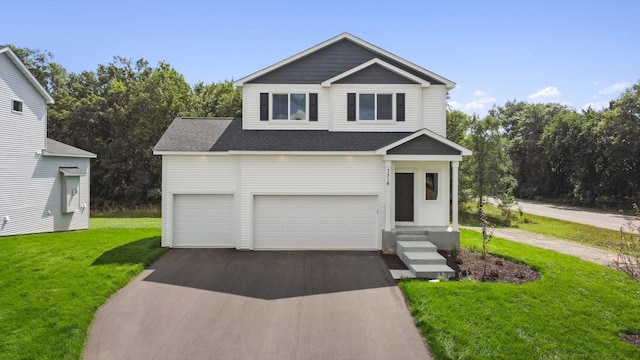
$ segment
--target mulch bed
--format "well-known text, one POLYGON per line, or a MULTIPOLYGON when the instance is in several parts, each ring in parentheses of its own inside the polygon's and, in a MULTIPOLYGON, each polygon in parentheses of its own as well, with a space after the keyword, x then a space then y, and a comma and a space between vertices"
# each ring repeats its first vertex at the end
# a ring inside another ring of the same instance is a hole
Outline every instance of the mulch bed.
MULTIPOLYGON (((447 261, 447 265, 456 271, 455 280, 466 278, 471 278, 477 281, 494 282, 500 282, 518 284, 539 280, 541 276, 539 272, 525 265, 492 255, 487 254, 485 275, 483 278, 483 272, 484 260, 481 253, 474 252, 464 248, 460 248, 456 257, 452 256, 451 252, 443 251, 438 251, 447 261)), ((396 254, 384 254, 380 251, 380 255, 387 265, 389 269, 408 269, 396 254)))
POLYGON ((630 344, 640 348, 640 334, 625 334, 621 336, 622 339, 630 344))

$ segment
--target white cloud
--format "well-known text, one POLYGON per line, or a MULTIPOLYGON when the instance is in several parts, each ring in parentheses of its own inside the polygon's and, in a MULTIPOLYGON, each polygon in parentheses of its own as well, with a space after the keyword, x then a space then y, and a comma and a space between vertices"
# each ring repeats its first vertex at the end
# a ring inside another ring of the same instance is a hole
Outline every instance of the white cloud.
POLYGON ((550 101, 551 99, 560 97, 562 95, 558 88, 551 86, 550 86, 543 89, 539 90, 532 94, 527 97, 528 100, 545 102, 546 101, 550 101))
POLYGON ((476 101, 472 101, 472 102, 466 104, 463 109, 466 111, 472 110, 481 110, 485 108, 485 105, 482 103, 476 101))
POLYGON ((481 96, 487 95, 486 94, 486 93, 479 90, 477 90, 473 92, 473 95, 478 97, 481 96))
POLYGON ((582 109, 586 111, 590 106, 593 110, 600 110, 608 107, 610 103, 606 102, 590 102, 582 106, 582 109))
POLYGON ((603 95, 616 94, 621 92, 627 88, 631 86, 630 83, 626 82, 619 82, 610 86, 600 89, 598 93, 603 95))
POLYGON ((463 104, 457 101, 451 101, 447 103, 452 108, 457 110, 462 108, 463 106, 463 104))

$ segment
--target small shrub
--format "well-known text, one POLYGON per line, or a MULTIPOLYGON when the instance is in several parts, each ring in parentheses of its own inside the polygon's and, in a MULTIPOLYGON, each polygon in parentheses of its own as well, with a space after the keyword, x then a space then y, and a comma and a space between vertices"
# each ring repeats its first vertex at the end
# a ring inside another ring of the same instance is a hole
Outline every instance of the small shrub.
MULTIPOLYGON (((636 224, 636 219, 629 217, 626 226, 620 229, 620 249, 619 247, 620 257, 621 269, 635 280, 640 281, 640 226, 636 224)), ((636 215, 640 217, 640 210, 634 202, 633 208, 636 215)))

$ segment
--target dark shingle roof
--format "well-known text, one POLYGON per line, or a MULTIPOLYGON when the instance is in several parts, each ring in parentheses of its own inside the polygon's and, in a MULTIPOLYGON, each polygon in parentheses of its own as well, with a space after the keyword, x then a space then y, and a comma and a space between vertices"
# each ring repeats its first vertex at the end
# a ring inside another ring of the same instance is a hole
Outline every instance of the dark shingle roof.
POLYGON ((213 146, 232 121, 234 118, 175 118, 169 127, 154 147, 153 151, 210 151, 213 146))
POLYGON ((76 157, 95 158, 97 157, 96 154, 62 143, 52 139, 47 138, 46 149, 43 149, 43 155, 48 156, 76 157))
POLYGON ((219 118, 176 118, 156 145, 153 151, 227 151, 231 150, 242 151, 374 151, 401 139, 412 133, 406 132, 333 132, 322 130, 242 130, 242 118, 219 118))

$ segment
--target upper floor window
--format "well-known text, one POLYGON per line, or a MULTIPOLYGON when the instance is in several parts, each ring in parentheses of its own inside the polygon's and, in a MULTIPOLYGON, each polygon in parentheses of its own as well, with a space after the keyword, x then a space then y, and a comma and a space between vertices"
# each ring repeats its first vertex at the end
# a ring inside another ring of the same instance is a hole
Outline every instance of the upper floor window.
POLYGON ((347 93, 347 120, 351 121, 362 120, 368 121, 373 120, 388 120, 405 121, 405 93, 390 94, 380 93, 347 93))
POLYGON ((23 109, 23 102, 18 100, 12 100, 12 111, 22 113, 23 109))
POLYGON ((318 93, 276 93, 272 94, 268 93, 260 93, 260 121, 279 120, 299 120, 318 121, 318 93))
POLYGON ((307 120, 306 94, 296 94, 292 93, 290 94, 272 94, 272 119, 295 120, 307 120))
POLYGON ((393 98, 392 94, 361 94, 359 96, 359 120, 393 120, 393 98))

